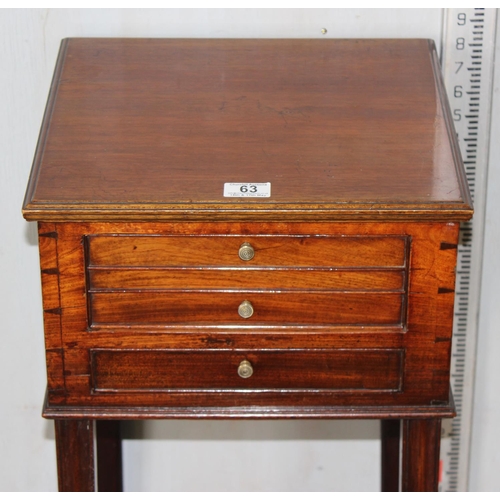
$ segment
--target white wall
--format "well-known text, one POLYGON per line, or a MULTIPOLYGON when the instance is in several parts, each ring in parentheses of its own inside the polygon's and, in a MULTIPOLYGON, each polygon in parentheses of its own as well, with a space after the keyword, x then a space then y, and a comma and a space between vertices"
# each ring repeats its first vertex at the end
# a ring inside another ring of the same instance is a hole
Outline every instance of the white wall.
MULTIPOLYGON (((60 39, 67 37, 101 36, 110 37, 406 37, 433 38, 440 45, 442 10, 334 10, 226 10, 91 10, 2 10, 0 14, 0 170, 1 177, 0 306, 3 318, 2 345, 0 352, 1 388, 0 491, 51 491, 57 488, 52 423, 40 418, 45 382, 40 290, 35 226, 22 220, 20 210, 60 39), (322 27, 328 30, 326 35, 321 34, 322 27)), ((378 421, 210 422, 162 422, 128 423, 124 452, 125 487, 130 490, 375 490, 379 489, 379 462, 378 421)), ((500 380, 499 363, 494 363, 491 342, 498 348, 498 336, 495 331, 500 267, 495 261, 495 247, 500 237, 497 219, 499 199, 491 195, 485 267, 491 267, 484 283, 483 296, 488 296, 481 322, 483 329, 478 361, 482 390, 476 399, 476 418, 480 430, 474 433, 472 483, 474 489, 500 489, 498 474, 493 473, 494 458, 498 467, 498 452, 490 443, 500 435, 494 424, 499 415, 499 397, 492 395, 496 381, 500 380)), ((493 172, 490 188, 492 193, 500 184, 500 174, 493 172)))

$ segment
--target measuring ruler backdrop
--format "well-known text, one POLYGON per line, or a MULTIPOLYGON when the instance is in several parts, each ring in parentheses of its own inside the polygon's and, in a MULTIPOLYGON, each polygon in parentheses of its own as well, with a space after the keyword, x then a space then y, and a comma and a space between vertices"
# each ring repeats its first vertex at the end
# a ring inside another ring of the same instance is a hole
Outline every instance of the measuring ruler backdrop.
POLYGON ((457 418, 443 422, 443 437, 441 447, 440 491, 467 491, 472 414, 473 387, 475 366, 476 343, 482 261, 488 160, 493 71, 497 9, 477 9, 445 9, 442 49, 442 67, 452 115, 459 140, 461 152, 474 204, 475 213, 472 221, 462 224, 458 252, 453 340, 451 367, 451 384, 457 410, 457 418))

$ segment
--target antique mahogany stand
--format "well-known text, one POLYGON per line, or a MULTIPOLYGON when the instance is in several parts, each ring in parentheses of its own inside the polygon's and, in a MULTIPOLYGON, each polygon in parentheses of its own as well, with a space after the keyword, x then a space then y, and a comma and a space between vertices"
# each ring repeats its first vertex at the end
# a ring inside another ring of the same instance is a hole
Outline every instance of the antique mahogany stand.
POLYGON ((455 415, 449 387, 456 253, 460 221, 471 218, 472 207, 432 40, 263 40, 69 39, 62 42, 24 206, 24 217, 38 222, 48 382, 44 416, 55 420, 60 490, 121 490, 120 420, 180 418, 374 418, 382 420, 383 490, 437 490, 441 419, 455 415))

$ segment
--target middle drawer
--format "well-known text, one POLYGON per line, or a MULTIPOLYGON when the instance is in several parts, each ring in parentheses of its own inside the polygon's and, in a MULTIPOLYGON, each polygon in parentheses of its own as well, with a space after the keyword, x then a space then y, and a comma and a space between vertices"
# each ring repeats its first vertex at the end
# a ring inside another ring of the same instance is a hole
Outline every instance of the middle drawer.
POLYGON ((244 292, 143 292, 116 292, 110 293, 93 293, 91 299, 91 326, 96 327, 108 325, 125 326, 160 326, 164 324, 211 325, 283 326, 288 325, 399 325, 402 321, 402 295, 398 293, 334 292, 244 292))

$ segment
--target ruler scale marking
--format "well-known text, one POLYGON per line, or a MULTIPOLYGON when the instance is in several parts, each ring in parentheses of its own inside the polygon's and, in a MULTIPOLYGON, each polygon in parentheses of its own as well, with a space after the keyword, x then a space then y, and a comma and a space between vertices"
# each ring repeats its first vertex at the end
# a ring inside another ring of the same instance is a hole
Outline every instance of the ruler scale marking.
POLYGON ((459 235, 460 239, 457 262, 454 324, 453 328, 454 338, 452 352, 451 383, 457 410, 456 420, 444 422, 444 437, 442 444, 443 479, 439 486, 441 491, 467 491, 472 409, 473 380, 477 330, 484 221, 491 99, 491 93, 496 17, 496 9, 454 9, 445 9, 442 63, 445 82, 466 171, 475 210, 473 221, 462 224, 459 235))

